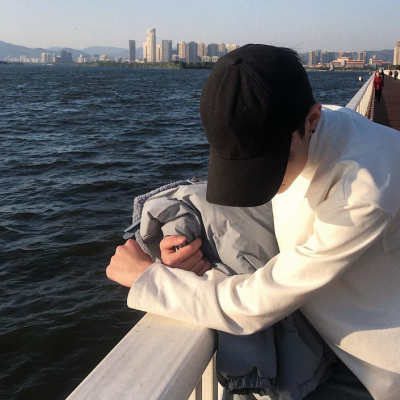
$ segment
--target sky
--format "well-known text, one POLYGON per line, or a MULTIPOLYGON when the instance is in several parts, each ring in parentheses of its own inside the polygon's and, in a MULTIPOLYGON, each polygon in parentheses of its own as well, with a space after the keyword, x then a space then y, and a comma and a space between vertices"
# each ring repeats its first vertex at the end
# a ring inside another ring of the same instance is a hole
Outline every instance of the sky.
POLYGON ((34 48, 65 47, 80 49, 92 46, 107 46, 128 48, 128 39, 136 40, 136 47, 141 47, 146 38, 146 29, 155 28, 157 44, 161 44, 162 39, 172 40, 175 48, 177 41, 234 44, 258 43, 289 47, 299 52, 314 50, 343 51, 356 51, 393 49, 400 36, 400 3, 396 0, 381 2, 369 0, 284 0, 190 0, 184 1, 168 0, 0 0, 0 41, 34 48))

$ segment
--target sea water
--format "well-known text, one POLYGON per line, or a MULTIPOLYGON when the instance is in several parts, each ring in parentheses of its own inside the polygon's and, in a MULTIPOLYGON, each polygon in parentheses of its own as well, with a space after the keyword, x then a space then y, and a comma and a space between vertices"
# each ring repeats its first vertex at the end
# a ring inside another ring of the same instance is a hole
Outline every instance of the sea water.
MULTIPOLYGON (((127 289, 111 282, 105 277, 105 269, 117 246, 123 243, 123 230, 130 225, 134 197, 170 182, 195 176, 207 177, 208 148, 199 116, 199 97, 210 70, 181 70, 1 65, 0 70, 0 377, 0 399, 53 400, 66 398, 144 314, 126 307, 127 289)), ((368 73, 352 72, 308 72, 316 100, 328 104, 346 105, 363 84, 359 82, 359 76, 368 77, 368 73)))

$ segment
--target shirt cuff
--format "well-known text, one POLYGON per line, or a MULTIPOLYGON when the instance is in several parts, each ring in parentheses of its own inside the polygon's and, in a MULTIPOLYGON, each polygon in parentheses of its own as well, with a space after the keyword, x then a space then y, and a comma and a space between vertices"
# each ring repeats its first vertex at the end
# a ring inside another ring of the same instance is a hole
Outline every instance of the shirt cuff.
POLYGON ((157 262, 155 262, 148 268, 143 272, 138 277, 131 287, 128 295, 127 302, 128 307, 136 309, 143 311, 147 310, 141 310, 139 305, 139 300, 142 289, 146 286, 146 282, 151 278, 155 270, 159 267, 164 265, 157 262))

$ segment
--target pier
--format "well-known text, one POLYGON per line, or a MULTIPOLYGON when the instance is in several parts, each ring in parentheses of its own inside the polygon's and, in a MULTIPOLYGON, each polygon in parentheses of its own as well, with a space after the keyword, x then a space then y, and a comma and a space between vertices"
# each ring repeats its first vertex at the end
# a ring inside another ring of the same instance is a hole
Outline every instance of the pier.
POLYGON ((393 78, 394 77, 390 78, 386 73, 384 80, 384 87, 382 91, 382 97, 380 103, 374 102, 373 121, 380 124, 387 126, 400 131, 400 81, 398 78, 395 82, 393 78))

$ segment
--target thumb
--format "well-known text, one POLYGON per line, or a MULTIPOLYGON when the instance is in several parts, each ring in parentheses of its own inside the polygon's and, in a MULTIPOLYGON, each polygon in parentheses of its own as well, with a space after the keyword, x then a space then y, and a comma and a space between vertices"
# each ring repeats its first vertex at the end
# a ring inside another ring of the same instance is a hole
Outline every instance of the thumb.
POLYGON ((175 247, 180 245, 185 242, 186 239, 185 236, 177 235, 172 235, 170 236, 166 236, 160 243, 160 247, 161 251, 166 251, 175 252, 175 247))
POLYGON ((186 240, 185 236, 172 235, 175 237, 175 243, 177 244, 181 244, 186 240))

